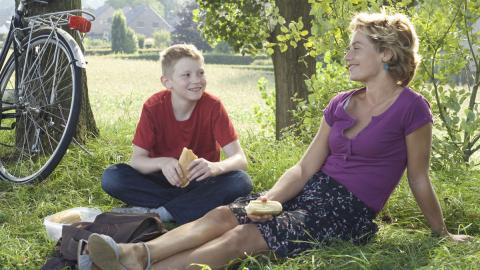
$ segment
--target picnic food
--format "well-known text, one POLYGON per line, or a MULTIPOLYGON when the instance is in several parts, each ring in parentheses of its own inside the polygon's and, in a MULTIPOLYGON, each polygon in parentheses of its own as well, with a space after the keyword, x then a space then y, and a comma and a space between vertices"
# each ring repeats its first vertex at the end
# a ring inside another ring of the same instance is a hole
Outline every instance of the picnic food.
POLYGON ((81 221, 81 217, 79 212, 70 210, 66 210, 53 215, 51 218, 51 221, 57 223, 66 224, 70 224, 74 223, 79 222, 81 221))
POLYGON ((255 215, 277 215, 281 213, 282 211, 282 205, 280 202, 276 201, 269 200, 265 202, 264 202, 260 200, 253 200, 249 202, 249 203, 245 208, 246 211, 248 215, 252 214, 255 215))
POLYGON ((198 158, 193 152, 193 151, 185 147, 184 147, 181 154, 179 158, 179 164, 183 175, 180 180, 181 180, 181 186, 179 186, 183 188, 189 185, 189 181, 187 177, 188 173, 188 169, 187 169, 190 163, 194 160, 198 158))

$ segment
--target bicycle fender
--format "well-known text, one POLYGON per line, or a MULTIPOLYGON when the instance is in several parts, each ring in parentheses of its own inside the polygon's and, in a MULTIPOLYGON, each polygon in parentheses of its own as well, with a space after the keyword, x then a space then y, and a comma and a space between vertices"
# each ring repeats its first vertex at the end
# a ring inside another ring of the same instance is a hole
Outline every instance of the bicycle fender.
POLYGON ((75 65, 81 68, 86 68, 86 61, 83 53, 80 48, 80 47, 73 37, 67 32, 64 30, 59 28, 55 31, 65 39, 72 49, 72 52, 74 56, 75 61, 75 65))

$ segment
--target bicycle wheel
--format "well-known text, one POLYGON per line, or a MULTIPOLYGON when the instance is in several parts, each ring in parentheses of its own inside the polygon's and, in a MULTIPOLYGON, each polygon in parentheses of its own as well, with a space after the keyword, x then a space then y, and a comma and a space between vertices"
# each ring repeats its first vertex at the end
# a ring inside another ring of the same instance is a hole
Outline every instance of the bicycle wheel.
POLYGON ((66 151, 74 135, 79 116, 81 95, 81 69, 75 65, 73 50, 77 50, 60 35, 56 35, 49 31, 40 31, 33 34, 29 44, 24 44, 24 50, 18 60, 18 67, 12 54, 7 61, 5 67, 0 75, 1 114, 0 147, 0 178, 17 183, 28 183, 45 179, 59 163, 66 151))

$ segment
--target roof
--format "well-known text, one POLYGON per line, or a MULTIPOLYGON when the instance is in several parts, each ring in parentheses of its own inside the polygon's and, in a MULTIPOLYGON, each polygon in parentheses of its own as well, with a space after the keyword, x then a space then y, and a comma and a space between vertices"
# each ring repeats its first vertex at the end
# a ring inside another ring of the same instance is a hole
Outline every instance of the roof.
POLYGON ((146 13, 144 12, 149 12, 155 16, 156 16, 159 21, 163 24, 168 27, 170 31, 173 31, 174 27, 173 27, 160 15, 152 8, 147 5, 143 4, 139 4, 139 5, 132 7, 132 9, 126 12, 125 11, 125 15, 127 22, 132 21, 140 16, 140 15, 146 13))
MULTIPOLYGON (((128 6, 121 8, 126 19, 127 26, 133 29, 136 33, 151 37, 156 30, 161 29, 171 32, 175 29, 170 24, 150 6, 146 4, 140 4, 132 7, 128 6)), ((108 39, 111 31, 112 19, 115 9, 106 3, 104 5, 96 9, 94 13, 96 18, 94 23, 92 24, 92 28, 89 34, 91 36, 100 37, 108 39)))
POLYGON ((104 13, 110 9, 111 9, 111 6, 107 5, 103 5, 99 7, 95 10, 95 16, 98 17, 102 15, 104 13))

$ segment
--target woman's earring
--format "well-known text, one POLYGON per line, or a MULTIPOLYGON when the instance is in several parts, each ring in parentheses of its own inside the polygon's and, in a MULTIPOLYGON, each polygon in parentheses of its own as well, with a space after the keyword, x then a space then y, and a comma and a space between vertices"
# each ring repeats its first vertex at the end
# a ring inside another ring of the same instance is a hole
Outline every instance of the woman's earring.
POLYGON ((388 63, 384 63, 383 65, 383 69, 386 71, 390 70, 389 69, 389 64, 388 63))

